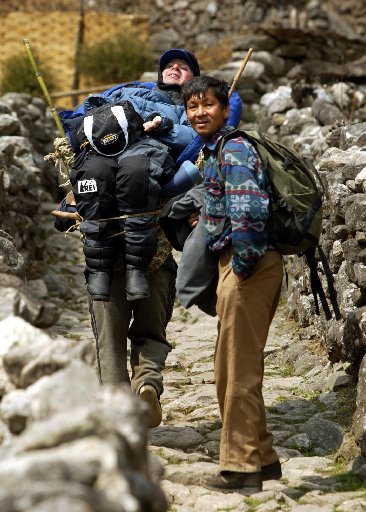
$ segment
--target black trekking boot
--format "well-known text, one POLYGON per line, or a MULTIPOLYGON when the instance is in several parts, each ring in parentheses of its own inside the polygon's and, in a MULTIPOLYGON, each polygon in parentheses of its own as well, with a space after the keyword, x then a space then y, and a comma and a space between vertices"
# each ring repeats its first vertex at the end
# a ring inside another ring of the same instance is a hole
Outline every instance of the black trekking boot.
POLYGON ((86 268, 84 273, 86 278, 87 290, 92 300, 110 302, 110 293, 112 277, 112 273, 107 271, 97 270, 86 268))
POLYGON ((150 296, 150 292, 147 274, 147 271, 142 269, 133 267, 129 265, 126 265, 126 286, 127 300, 130 301, 145 299, 148 299, 150 296))

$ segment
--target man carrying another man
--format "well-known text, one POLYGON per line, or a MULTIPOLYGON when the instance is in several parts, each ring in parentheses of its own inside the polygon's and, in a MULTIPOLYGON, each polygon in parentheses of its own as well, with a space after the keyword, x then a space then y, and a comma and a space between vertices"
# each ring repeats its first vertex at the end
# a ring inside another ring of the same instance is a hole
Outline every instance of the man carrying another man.
MULTIPOLYGON (((163 391, 163 378, 161 372, 165 365, 166 358, 172 347, 166 339, 166 327, 171 317, 175 296, 175 287, 176 265, 171 253, 171 246, 160 229, 157 253, 153 259, 149 274, 150 298, 137 301, 129 302, 126 297, 125 275, 123 265, 115 269, 111 289, 111 300, 107 302, 90 300, 89 304, 96 344, 99 375, 102 384, 113 383, 130 382, 127 365, 127 337, 131 342, 130 362, 132 371, 131 388, 146 401, 150 408, 149 427, 157 427, 163 418, 159 399, 163 391)), ((182 106, 180 87, 200 72, 199 65, 194 55, 187 51, 179 49, 172 49, 165 52, 160 59, 158 72, 159 78, 156 89, 169 104, 182 106)), ((195 133, 188 123, 184 114, 179 125, 172 125, 166 136, 172 139, 190 141, 194 139, 195 133)), ((154 131, 159 129, 162 119, 158 115, 145 124, 145 130, 154 137, 154 131)))
MULTIPOLYGON (((132 371, 131 380, 132 390, 148 403, 150 408, 149 427, 157 427, 163 418, 159 399, 163 391, 163 378, 161 373, 171 347, 166 338, 166 327, 171 317, 175 296, 176 264, 172 256, 171 247, 162 230, 160 230, 157 253, 154 257, 148 275, 151 298, 133 301, 127 301, 123 254, 121 254, 121 264, 115 268, 111 285, 110 301, 96 301, 89 298, 89 306, 93 330, 96 342, 98 372, 101 384, 117 384, 130 381, 127 363, 128 358, 127 345, 127 337, 131 342, 130 362, 132 371)), ((117 102, 127 90, 129 95, 121 99, 131 99, 135 108, 139 109, 139 102, 141 96, 143 109, 147 104, 146 97, 150 97, 150 90, 157 98, 160 103, 163 99, 170 108, 175 108, 176 114, 180 116, 179 123, 175 124, 166 121, 159 111, 145 122, 145 131, 170 146, 173 141, 183 150, 185 160, 195 161, 202 142, 188 122, 181 96, 181 86, 195 76, 199 76, 200 70, 197 60, 192 53, 182 49, 169 49, 161 56, 158 71, 158 83, 148 90, 142 91, 144 84, 125 84, 105 93, 101 96, 109 98, 114 95, 117 102)), ((242 106, 239 94, 232 95, 231 106, 232 124, 238 125, 242 106)), ((174 158, 184 158, 177 153, 174 158)))

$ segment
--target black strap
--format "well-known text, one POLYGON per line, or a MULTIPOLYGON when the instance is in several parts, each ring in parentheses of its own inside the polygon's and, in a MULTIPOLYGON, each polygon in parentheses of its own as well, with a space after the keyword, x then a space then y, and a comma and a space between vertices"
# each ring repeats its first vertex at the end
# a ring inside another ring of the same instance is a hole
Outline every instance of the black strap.
POLYGON ((285 157, 285 159, 283 163, 283 167, 286 172, 288 168, 292 165, 293 165, 293 163, 291 159, 287 157, 285 157))
POLYGON ((331 303, 337 320, 341 320, 341 315, 338 304, 337 299, 337 293, 334 287, 334 280, 333 275, 329 266, 329 264, 325 254, 319 244, 317 247, 320 260, 322 264, 323 268, 327 281, 328 286, 329 298, 331 303))
POLYGON ((336 291, 334 287, 334 279, 327 259, 321 247, 318 244, 316 247, 307 249, 304 253, 310 272, 310 278, 311 288, 315 303, 316 315, 320 314, 318 298, 319 297, 325 315, 328 321, 332 318, 332 314, 328 305, 322 284, 318 274, 317 265, 315 254, 316 249, 318 249, 319 257, 322 264, 325 276, 327 280, 329 298, 337 321, 341 319, 341 315, 337 301, 336 291))
POLYGON ((286 288, 288 291, 289 280, 288 276, 288 272, 287 267, 285 263, 285 259, 283 257, 282 259, 283 269, 285 276, 286 284, 286 288))
POLYGON ((304 253, 310 272, 310 280, 312 293, 314 298, 316 315, 320 315, 320 312, 318 298, 320 299, 324 313, 328 321, 333 317, 332 316, 330 309, 328 305, 321 281, 318 274, 317 267, 317 263, 315 257, 315 248, 311 248, 304 252, 304 253))

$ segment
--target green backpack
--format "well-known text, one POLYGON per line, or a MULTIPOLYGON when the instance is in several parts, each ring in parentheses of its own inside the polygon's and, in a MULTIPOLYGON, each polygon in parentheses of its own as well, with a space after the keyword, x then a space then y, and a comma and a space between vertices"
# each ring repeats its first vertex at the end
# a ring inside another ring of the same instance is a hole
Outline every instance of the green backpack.
POLYGON ((321 300, 325 315, 328 319, 332 317, 317 270, 317 262, 314 254, 317 249, 328 283, 329 294, 336 318, 340 318, 333 281, 333 277, 327 259, 319 244, 322 227, 322 206, 324 190, 319 174, 311 162, 301 156, 293 149, 275 141, 258 131, 246 131, 238 129, 230 132, 222 137, 217 148, 217 153, 219 165, 219 175, 222 180, 221 170, 222 153, 225 143, 230 139, 241 136, 253 144, 264 166, 271 190, 269 204, 268 234, 270 243, 283 255, 305 255, 309 267, 312 290, 314 297, 316 311, 319 315, 318 295, 321 300))

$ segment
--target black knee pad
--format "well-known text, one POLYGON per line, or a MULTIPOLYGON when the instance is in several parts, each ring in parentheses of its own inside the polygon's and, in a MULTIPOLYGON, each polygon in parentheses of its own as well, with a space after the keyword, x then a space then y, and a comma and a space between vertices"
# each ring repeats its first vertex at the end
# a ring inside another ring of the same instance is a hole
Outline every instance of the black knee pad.
POLYGON ((105 270, 109 269, 113 270, 118 256, 118 248, 116 243, 109 241, 96 240, 90 239, 85 239, 83 249, 87 266, 91 269, 98 270, 104 269, 105 270))

